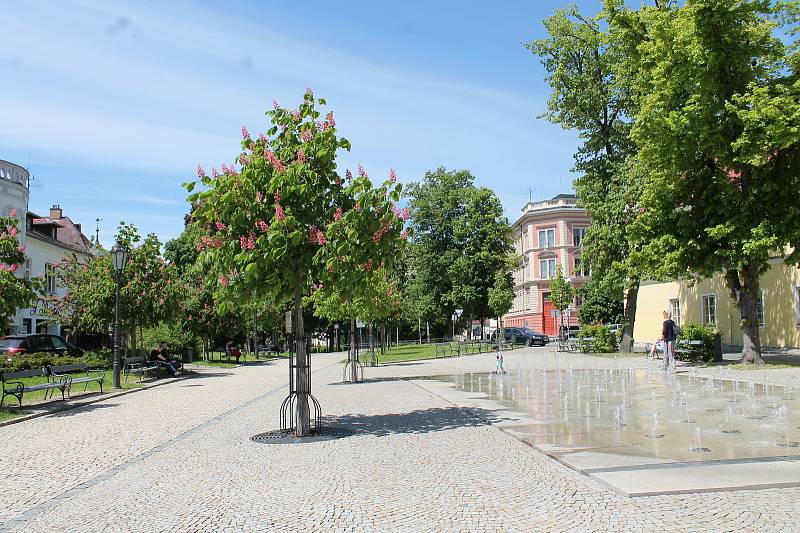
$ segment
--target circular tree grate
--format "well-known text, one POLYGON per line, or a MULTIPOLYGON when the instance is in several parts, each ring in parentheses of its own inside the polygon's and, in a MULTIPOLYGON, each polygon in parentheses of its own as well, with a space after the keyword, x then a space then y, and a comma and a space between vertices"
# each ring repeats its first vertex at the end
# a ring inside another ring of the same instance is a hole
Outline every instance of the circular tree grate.
POLYGON ((348 437, 355 433, 351 430, 343 428, 329 427, 323 427, 314 431, 311 436, 305 437, 296 437, 293 433, 283 430, 275 430, 255 435, 250 438, 254 442, 264 444, 300 444, 325 441, 348 437))

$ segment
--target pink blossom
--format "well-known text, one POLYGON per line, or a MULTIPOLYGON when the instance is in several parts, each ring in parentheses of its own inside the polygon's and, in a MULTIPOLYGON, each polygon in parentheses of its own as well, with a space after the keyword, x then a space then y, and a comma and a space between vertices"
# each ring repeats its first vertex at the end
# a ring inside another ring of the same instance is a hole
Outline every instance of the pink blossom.
POLYGON ((257 228, 261 231, 265 233, 269 231, 269 225, 263 220, 257 220, 255 224, 257 228))
POLYGON ((334 119, 333 112, 329 112, 326 117, 327 124, 331 127, 335 127, 336 123, 334 119))
POLYGON ((258 203, 262 203, 264 198, 262 193, 259 191, 258 190, 255 194, 255 198, 258 203))
POLYGON ((255 236, 252 232, 247 236, 241 236, 239 240, 241 249, 244 251, 251 250, 255 249, 255 236))
POLYGON ((309 243, 315 243, 320 245, 324 245, 327 241, 327 240, 323 232, 319 230, 313 225, 309 229, 309 243))
POLYGON ((9 268, 9 272, 13 273, 18 269, 20 265, 18 264, 11 264, 9 268))
POLYGON ((299 120, 300 118, 300 112, 296 110, 292 111, 292 116, 295 120, 299 120))
POLYGON ((12 237, 15 237, 18 233, 18 231, 16 227, 11 227, 10 232, 9 232, 12 237))
POLYGON ((197 176, 202 179, 205 176, 205 172, 202 166, 198 164, 197 169, 197 176))
POLYGON ((266 143, 267 139, 266 137, 263 133, 259 133, 258 138, 260 142, 266 143))
POLYGON ((301 134, 301 138, 303 142, 309 142, 311 141, 313 136, 310 130, 306 129, 307 130, 303 130, 301 134))
POLYGON ((405 229, 401 231, 400 236, 405 240, 407 240, 408 239, 409 233, 407 229, 405 229))
POLYGON ((352 180, 353 177, 351 171, 348 169, 346 169, 346 178, 348 181, 352 180))
POLYGON ((164 299, 162 298, 161 299, 160 298, 158 302, 159 304, 160 305, 164 305, 164 299))
POLYGON ((336 186, 337 185, 341 185, 342 183, 342 179, 337 175, 335 179, 336 186))
POLYGON ((277 100, 273 99, 273 108, 276 110, 280 108, 280 106, 277 100))
POLYGON ((365 263, 364 267, 366 271, 371 271, 372 269, 373 264, 372 259, 370 259, 365 263))
POLYGON ((250 136, 248 129, 243 124, 241 131, 243 138, 248 139, 250 136))
POLYGON ((245 165, 248 163, 248 159, 246 155, 247 154, 242 153, 241 155, 240 153, 239 160, 240 164, 245 165))
POLYGON ((302 148, 299 148, 297 152, 297 160, 302 163, 304 163, 306 162, 306 158, 302 148))
POLYGON ((402 216, 401 218, 405 221, 407 221, 410 217, 410 209, 407 207, 402 210, 402 216))
POLYGON ((389 173, 388 177, 390 182, 393 183, 395 182, 397 177, 396 174, 395 170, 392 168, 391 167, 389 173))
POLYGON ((212 176, 213 178, 217 178, 219 177, 219 173, 215 167, 212 167, 212 176))
POLYGON ((219 277, 219 283, 223 286, 228 286, 229 282, 228 278, 225 276, 223 275, 219 277))
POLYGON ((201 252, 202 251, 204 247, 202 242, 198 242, 197 244, 196 242, 195 248, 197 252, 201 252))
POLYGON ((224 223, 220 222, 216 222, 215 225, 218 231, 224 231, 227 227, 224 223))
POLYGON ((312 88, 308 87, 307 86, 305 94, 311 96, 313 96, 313 92, 312 88))
POLYGON ((367 174, 364 168, 360 163, 358 166, 358 175, 361 177, 367 177, 367 174))
POLYGON ((275 208, 275 214, 276 218, 280 221, 283 221, 285 218, 285 214, 283 209, 281 205, 276 203, 275 208))
POLYGON ((282 196, 279 192, 275 192, 273 196, 275 203, 277 203, 281 202, 282 198, 282 196))
POLYGON ((223 244, 223 241, 219 238, 214 238, 211 244, 215 248, 221 248, 223 244))
POLYGON ((21 244, 18 248, 19 253, 24 253, 26 249, 26 246, 21 244))
POLYGON ((13 218, 17 216, 17 212, 16 209, 12 209, 9 214, 9 216, 13 218))
POLYGON ((341 220, 342 216, 343 216, 343 212, 341 208, 342 207, 338 207, 335 212, 334 215, 334 220, 337 221, 341 220))

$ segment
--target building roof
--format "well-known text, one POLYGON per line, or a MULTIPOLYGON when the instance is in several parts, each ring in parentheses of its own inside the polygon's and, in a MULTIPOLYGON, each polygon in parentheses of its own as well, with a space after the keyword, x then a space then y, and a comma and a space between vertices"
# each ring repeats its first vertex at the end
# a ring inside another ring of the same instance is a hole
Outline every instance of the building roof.
POLYGON ((41 239, 48 240, 55 244, 63 246, 75 251, 83 253, 89 253, 93 245, 89 239, 82 233, 80 224, 77 224, 68 217, 64 216, 59 219, 55 219, 47 217, 41 217, 34 213, 29 211, 28 216, 34 229, 27 231, 27 234, 41 239), (41 231, 37 231, 37 227, 44 227, 55 227, 56 231, 56 236, 54 240, 49 233, 44 233, 41 231))

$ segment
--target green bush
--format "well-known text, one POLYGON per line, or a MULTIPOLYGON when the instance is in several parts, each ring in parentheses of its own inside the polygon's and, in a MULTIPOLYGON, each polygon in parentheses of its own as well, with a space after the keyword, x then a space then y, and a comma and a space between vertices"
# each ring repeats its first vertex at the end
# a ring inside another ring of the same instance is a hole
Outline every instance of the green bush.
POLYGON ((678 340, 696 340, 703 341, 703 347, 691 347, 694 353, 684 354, 675 353, 677 359, 686 361, 699 358, 706 362, 712 360, 714 356, 714 338, 715 332, 713 326, 704 325, 697 323, 689 322, 682 326, 678 340))
POLYGON ((0 369, 7 372, 12 372, 42 368, 47 365, 55 366, 60 365, 77 364, 83 361, 79 358, 68 356, 59 355, 55 353, 31 353, 29 354, 19 355, 9 358, 3 360, 0 369))
POLYGON ((86 364, 92 369, 102 369, 106 370, 112 368, 113 364, 113 356, 111 350, 104 349, 93 352, 87 352, 81 357, 76 357, 63 355, 59 355, 55 353, 33 353, 15 356, 11 358, 3 359, 0 363, 0 370, 7 372, 12 372, 43 368, 48 365, 53 366, 76 364, 86 364))
POLYGON ((579 337, 583 351, 591 353, 613 353, 617 351, 617 340, 615 335, 610 330, 608 326, 600 325, 587 325, 580 328, 579 337), (592 341, 583 341, 590 338, 595 339, 592 341))
POLYGON ((181 331, 180 327, 176 325, 163 323, 154 327, 144 329, 142 339, 146 355, 159 344, 162 340, 167 342, 170 353, 178 357, 182 356, 186 349, 190 347, 194 349, 194 353, 197 354, 201 352, 201 339, 193 334, 181 331))

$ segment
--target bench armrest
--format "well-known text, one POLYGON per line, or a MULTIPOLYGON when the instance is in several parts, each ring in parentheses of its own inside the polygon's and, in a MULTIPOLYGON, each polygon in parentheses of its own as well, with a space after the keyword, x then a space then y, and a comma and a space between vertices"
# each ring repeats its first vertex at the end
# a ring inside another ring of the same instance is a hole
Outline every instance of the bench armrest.
POLYGON ((7 381, 3 380, 3 389, 6 390, 10 390, 6 388, 7 383, 9 385, 15 385, 14 389, 19 390, 24 388, 24 383, 20 381, 7 381))

